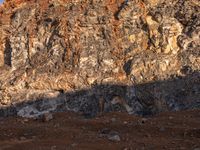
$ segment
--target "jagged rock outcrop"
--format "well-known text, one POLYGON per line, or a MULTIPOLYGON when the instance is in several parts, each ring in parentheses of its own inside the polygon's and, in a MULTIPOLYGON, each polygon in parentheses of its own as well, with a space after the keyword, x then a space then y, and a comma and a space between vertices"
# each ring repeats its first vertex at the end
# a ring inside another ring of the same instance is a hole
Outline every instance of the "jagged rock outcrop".
MULTIPOLYGON (((21 108, 27 105, 27 101, 43 100, 47 102, 51 100, 56 101, 51 108, 55 107, 57 100, 59 107, 53 109, 81 111, 95 114, 98 112, 99 98, 105 99, 105 106, 116 95, 123 97, 133 109, 135 113, 147 110, 151 112, 158 112, 164 110, 173 110, 194 107, 200 100, 199 74, 200 66, 200 2, 196 0, 101 0, 20 0, 16 1, 12 0, 6 0, 0 8, 0 64, 1 68, 0 75, 0 106, 3 110, 4 114, 11 106, 14 111, 13 113, 22 112, 21 108), (134 75, 137 86, 133 87, 129 77, 134 75), (143 91, 138 93, 136 99, 133 91, 139 89, 143 91)), ((42 107, 40 104, 34 104, 38 107, 42 107)))

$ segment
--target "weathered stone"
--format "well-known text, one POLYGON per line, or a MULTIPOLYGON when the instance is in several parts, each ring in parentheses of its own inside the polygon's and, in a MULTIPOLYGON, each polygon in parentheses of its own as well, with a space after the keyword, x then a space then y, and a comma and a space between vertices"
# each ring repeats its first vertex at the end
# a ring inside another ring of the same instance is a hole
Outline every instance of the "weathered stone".
POLYGON ((0 8, 0 104, 9 108, 16 108, 18 115, 21 115, 36 116, 45 112, 41 107, 45 107, 47 112, 51 111, 66 110, 83 112, 86 114, 96 115, 99 111, 99 101, 101 96, 104 100, 104 106, 100 108, 100 111, 108 111, 115 110, 112 104, 113 97, 120 97, 121 101, 116 102, 129 113, 145 114, 146 111, 152 113, 167 110, 175 110, 185 108, 190 106, 197 102, 199 90, 199 80, 200 60, 199 55, 200 39, 199 35, 200 31, 199 25, 200 15, 199 1, 181 0, 121 0, 115 1, 87 0, 45 0, 41 1, 29 0, 6 0, 0 8), (184 66, 191 67, 190 71, 181 71, 184 66), (130 83, 130 75, 135 77, 134 83, 130 83), (39 100, 46 100, 42 105, 39 100), (187 92, 182 91, 184 86, 187 92), (36 108, 38 103, 40 109, 36 108), (33 102, 29 106, 28 102, 33 102), (191 88, 187 85, 193 85, 191 88))
POLYGON ((117 132, 113 130, 107 129, 109 128, 105 128, 101 130, 99 136, 100 137, 104 137, 108 138, 108 140, 115 142, 120 142, 121 140, 121 139, 118 132, 117 132))
POLYGON ((120 136, 116 134, 117 135, 111 135, 107 138, 110 140, 116 142, 120 142, 121 141, 120 136))

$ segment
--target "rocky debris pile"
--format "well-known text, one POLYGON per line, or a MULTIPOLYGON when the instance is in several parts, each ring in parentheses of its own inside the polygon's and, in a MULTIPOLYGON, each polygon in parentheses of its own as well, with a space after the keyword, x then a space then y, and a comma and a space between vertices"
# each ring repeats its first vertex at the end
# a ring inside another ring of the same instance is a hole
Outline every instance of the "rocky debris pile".
MULTIPOLYGON (((122 104, 128 112, 137 114, 154 113, 167 110, 176 110, 196 107, 199 103, 200 89, 199 85, 200 55, 200 2, 195 0, 103 0, 29 0, 6 0, 0 8, 0 99, 1 115, 18 114, 24 115, 44 113, 54 111, 70 110, 95 115, 100 111, 113 110, 112 103, 110 104, 114 97, 119 96, 123 100, 122 104), (132 74, 135 78, 135 86, 129 79, 132 74), (104 99, 103 107, 99 108, 100 98, 104 99)), ((114 110, 119 109, 117 105, 114 110)))

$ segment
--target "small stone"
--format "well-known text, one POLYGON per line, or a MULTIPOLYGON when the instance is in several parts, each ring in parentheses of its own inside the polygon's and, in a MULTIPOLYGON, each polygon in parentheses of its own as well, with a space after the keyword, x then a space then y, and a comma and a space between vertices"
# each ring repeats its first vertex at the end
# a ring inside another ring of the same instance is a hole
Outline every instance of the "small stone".
POLYGON ((56 146, 51 146, 51 150, 56 150, 56 146))
POLYGON ((114 135, 110 135, 109 134, 108 139, 112 141, 117 142, 121 141, 120 136, 116 134, 114 135))
POLYGON ((118 132, 111 130, 107 128, 105 128, 101 130, 99 136, 100 138, 105 137, 109 139, 111 141, 117 142, 121 141, 120 137, 118 133, 118 132))
POLYGON ((116 118, 111 118, 112 123, 113 122, 116 122, 116 118))
POLYGON ((54 128, 56 128, 60 127, 60 124, 58 123, 54 125, 54 128))
POLYGON ((30 119, 26 118, 22 121, 24 122, 28 122, 29 120, 30 119))
POLYGON ((20 139, 21 141, 26 140, 26 137, 20 137, 20 139))
POLYGON ((142 121, 144 123, 149 119, 145 118, 142 118, 141 122, 142 121))
POLYGON ((164 132, 165 130, 164 126, 163 128, 162 126, 159 130, 160 132, 164 132))
POLYGON ((78 145, 77 143, 72 143, 71 146, 74 147, 78 145))
POLYGON ((129 123, 126 121, 124 121, 123 124, 125 124, 125 125, 129 123))

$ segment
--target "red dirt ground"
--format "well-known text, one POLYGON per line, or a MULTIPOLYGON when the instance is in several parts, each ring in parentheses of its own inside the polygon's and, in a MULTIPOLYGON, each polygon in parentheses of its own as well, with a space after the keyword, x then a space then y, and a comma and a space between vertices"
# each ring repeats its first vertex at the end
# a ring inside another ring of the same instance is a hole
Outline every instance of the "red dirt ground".
POLYGON ((200 150, 200 110, 195 110, 191 111, 173 112, 162 113, 150 118, 144 118, 133 116, 123 113, 109 113, 93 119, 85 119, 80 115, 72 113, 60 113, 54 114, 53 120, 46 122, 39 120, 35 120, 13 117, 0 119, 0 150, 163 150, 161 149, 170 150, 200 150), (106 132, 114 132, 115 130, 120 137, 120 141, 112 141, 107 138, 106 132), (105 131, 105 135, 101 136, 102 135, 105 131))

